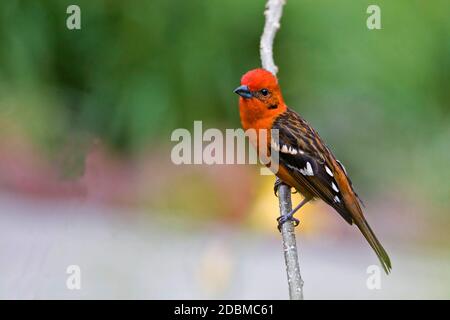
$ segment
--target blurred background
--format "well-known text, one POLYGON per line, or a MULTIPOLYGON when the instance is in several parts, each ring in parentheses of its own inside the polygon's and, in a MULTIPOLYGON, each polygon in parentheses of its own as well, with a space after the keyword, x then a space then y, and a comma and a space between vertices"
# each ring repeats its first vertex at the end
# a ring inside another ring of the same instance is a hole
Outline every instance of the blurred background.
MULTIPOLYGON (((0 3, 0 299, 84 298, 191 299, 207 298, 286 299, 288 295, 280 235, 276 229, 278 202, 272 191, 274 177, 261 176, 257 165, 173 165, 170 158, 172 130, 180 127, 192 131, 194 120, 203 120, 203 128, 239 128, 238 99, 232 92, 245 71, 259 66, 259 40, 264 24, 264 0, 118 1, 25 1, 13 0, 0 3), (79 264, 82 274, 82 290, 66 289, 66 267, 79 264), (73 3, 81 6, 81 30, 66 29, 66 8, 73 3)), ((446 0, 420 1, 375 1, 380 6, 382 30, 367 30, 367 8, 374 1, 288 0, 274 49, 286 103, 307 119, 318 131, 346 167, 356 189, 365 202, 368 220, 392 258, 394 272, 389 276, 382 275, 381 290, 368 290, 366 267, 379 262, 355 227, 348 226, 333 210, 318 202, 307 205, 299 215, 301 223, 297 230, 305 298, 404 299, 450 299, 450 81, 450 3, 446 0)), ((294 203, 302 198, 293 194, 294 203)))

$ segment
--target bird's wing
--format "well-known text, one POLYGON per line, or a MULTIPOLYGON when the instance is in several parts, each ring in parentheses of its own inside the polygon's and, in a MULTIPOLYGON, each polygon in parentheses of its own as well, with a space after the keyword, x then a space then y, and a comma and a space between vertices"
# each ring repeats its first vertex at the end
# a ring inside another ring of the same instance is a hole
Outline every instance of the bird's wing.
POLYGON ((343 193, 347 190, 343 187, 349 185, 353 192, 350 182, 341 164, 340 165, 331 152, 323 142, 317 132, 303 119, 298 114, 293 111, 288 109, 288 111, 279 116, 273 123, 273 129, 278 129, 278 143, 275 138, 271 145, 279 151, 279 163, 291 176, 298 184, 295 189, 305 190, 316 197, 321 199, 336 210, 350 225, 353 221, 351 213, 346 208, 346 204, 343 193), (338 176, 337 171, 341 172, 338 176))
POLYGON ((276 118, 271 129, 278 129, 278 141, 272 132, 271 148, 279 150, 279 165, 287 174, 292 186, 301 192, 305 190, 309 194, 319 198, 331 206, 350 224, 355 223, 376 253, 387 274, 391 269, 391 263, 388 255, 375 235, 366 220, 361 209, 358 197, 354 190, 342 164, 336 160, 333 154, 323 142, 317 132, 303 119, 296 113, 289 109, 276 118))

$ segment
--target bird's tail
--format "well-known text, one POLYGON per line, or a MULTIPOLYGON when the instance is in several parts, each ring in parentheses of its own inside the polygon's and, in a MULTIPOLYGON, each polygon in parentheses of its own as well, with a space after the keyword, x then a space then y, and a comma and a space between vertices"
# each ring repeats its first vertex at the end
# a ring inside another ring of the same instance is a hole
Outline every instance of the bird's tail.
POLYGON ((392 268, 390 259, 387 253, 377 238, 367 222, 362 214, 353 220, 357 226, 375 252, 378 257, 383 268, 388 275, 392 268))

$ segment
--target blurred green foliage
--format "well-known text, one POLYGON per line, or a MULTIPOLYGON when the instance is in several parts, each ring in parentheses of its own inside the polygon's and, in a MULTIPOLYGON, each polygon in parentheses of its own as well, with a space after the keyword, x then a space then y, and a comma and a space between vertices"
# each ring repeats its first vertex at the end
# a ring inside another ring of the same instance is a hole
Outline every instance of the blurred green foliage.
MULTIPOLYGON (((69 136, 99 136, 112 147, 124 153, 138 151, 150 144, 169 144, 170 132, 177 127, 191 128, 194 120, 205 120, 204 127, 238 127, 237 98, 232 92, 244 72, 259 65, 258 44, 264 21, 263 10, 265 1, 218 0, 162 1, 81 1, 51 0, 45 1, 11 0, 0 3, 0 117, 20 124, 39 145, 53 152, 65 145, 69 136), (66 9, 71 3, 81 6, 82 30, 71 31, 66 28, 66 9)), ((423 197, 430 197, 446 209, 450 192, 450 124, 450 2, 446 0, 421 1, 417 0, 376 1, 381 8, 382 30, 368 31, 366 8, 374 1, 288 0, 275 46, 275 59, 280 68, 279 76, 287 102, 314 125, 363 188, 399 187, 423 197)))

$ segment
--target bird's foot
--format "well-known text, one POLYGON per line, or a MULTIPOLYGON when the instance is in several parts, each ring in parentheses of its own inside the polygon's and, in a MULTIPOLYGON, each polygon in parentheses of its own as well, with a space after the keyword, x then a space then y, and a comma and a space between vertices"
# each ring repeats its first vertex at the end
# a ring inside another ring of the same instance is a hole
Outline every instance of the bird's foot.
MULTIPOLYGON (((289 186, 287 187, 291 187, 289 185, 285 184, 282 180, 277 177, 276 176, 276 180, 274 184, 274 190, 273 188, 275 196, 278 197, 278 190, 279 186, 283 184, 289 186)), ((292 192, 293 194, 298 192, 294 189, 292 192)))
POLYGON ((290 214, 280 216, 277 218, 278 224, 278 230, 281 232, 282 225, 286 222, 289 221, 293 221, 294 223, 294 227, 298 226, 300 222, 300 220, 294 217, 294 212, 288 213, 290 214))
POLYGON ((278 189, 281 184, 283 184, 282 180, 277 177, 276 176, 276 180, 274 184, 274 188, 273 188, 275 196, 278 197, 278 189))

